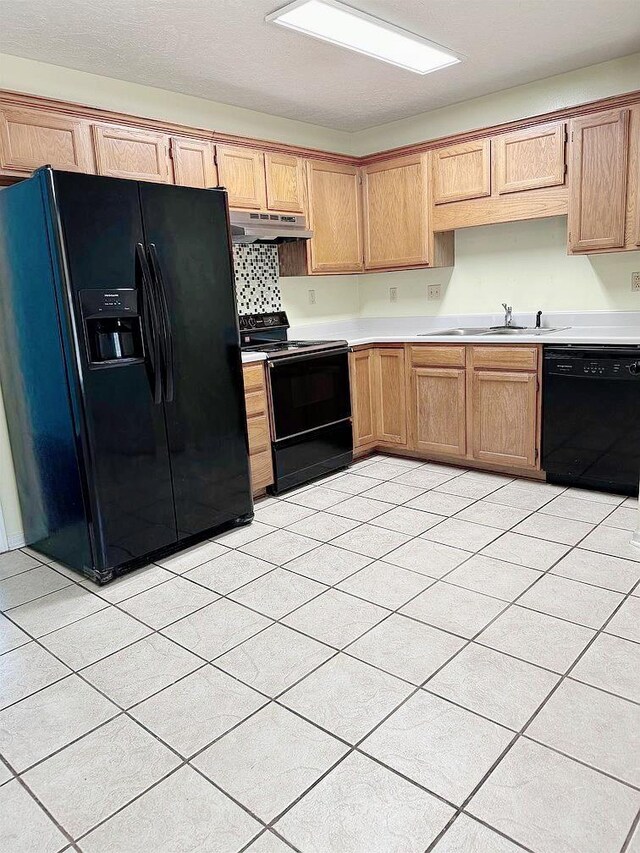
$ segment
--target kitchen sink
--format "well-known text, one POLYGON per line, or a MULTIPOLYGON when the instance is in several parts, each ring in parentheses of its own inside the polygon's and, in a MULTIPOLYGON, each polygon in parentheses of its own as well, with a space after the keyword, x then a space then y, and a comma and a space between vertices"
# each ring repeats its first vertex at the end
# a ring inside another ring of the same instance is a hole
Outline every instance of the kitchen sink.
POLYGON ((526 327, 506 327, 502 326, 497 328, 479 327, 460 327, 448 329, 435 329, 423 333, 419 333, 419 336, 455 336, 464 337, 468 336, 501 335, 511 336, 532 335, 537 336, 559 331, 566 329, 568 327, 548 327, 544 328, 526 327))
POLYGON ((490 331, 487 327, 475 328, 461 328, 443 329, 435 329, 424 333, 420 333, 419 336, 472 336, 486 334, 490 331))
POLYGON ((563 330, 568 327, 555 327, 537 328, 533 327, 529 328, 505 327, 499 327, 491 330, 485 334, 489 334, 514 336, 523 335, 542 335, 563 330))

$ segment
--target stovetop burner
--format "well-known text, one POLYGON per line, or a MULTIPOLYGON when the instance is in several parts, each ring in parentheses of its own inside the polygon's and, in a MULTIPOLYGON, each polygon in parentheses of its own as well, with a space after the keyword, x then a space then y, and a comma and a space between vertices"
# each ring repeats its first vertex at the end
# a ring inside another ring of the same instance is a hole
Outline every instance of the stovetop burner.
POLYGON ((242 350, 246 352, 264 352, 269 359, 278 357, 291 356, 297 353, 310 353, 316 351, 323 352, 329 350, 343 350, 348 346, 345 340, 287 340, 287 333, 289 325, 285 312, 274 312, 270 314, 241 315, 239 319, 242 350))

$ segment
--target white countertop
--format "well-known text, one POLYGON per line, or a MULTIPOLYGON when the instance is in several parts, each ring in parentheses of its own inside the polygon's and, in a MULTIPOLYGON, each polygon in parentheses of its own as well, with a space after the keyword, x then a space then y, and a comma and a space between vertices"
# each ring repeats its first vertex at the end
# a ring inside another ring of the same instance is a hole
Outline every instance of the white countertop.
MULTIPOLYGON (((504 315, 490 314, 381 318, 363 318, 293 326, 289 332, 290 339, 305 339, 346 340, 351 347, 379 343, 468 343, 505 345, 526 344, 548 344, 640 345, 640 311, 594 311, 590 312, 554 312, 543 315, 543 334, 494 335, 488 334, 466 336, 437 334, 422 335, 421 333, 438 329, 462 327, 484 328, 501 324, 504 315), (544 333, 544 327, 562 327, 560 331, 544 333)), ((535 314, 515 312, 513 323, 533 327, 535 323, 535 314)), ((265 353, 253 352, 242 354, 243 364, 265 359, 265 353)))
POLYGON ((426 335, 402 333, 397 335, 389 334, 383 335, 377 334, 348 337, 348 345, 355 346, 377 343, 413 342, 420 343, 452 343, 467 344, 471 343, 488 344, 599 344, 640 345, 640 330, 602 327, 570 327, 556 332, 541 333, 517 334, 440 335, 430 334, 426 335))
POLYGON ((253 351, 251 352, 242 352, 242 363, 244 364, 262 361, 266 360, 266 354, 263 352, 257 352, 253 351))

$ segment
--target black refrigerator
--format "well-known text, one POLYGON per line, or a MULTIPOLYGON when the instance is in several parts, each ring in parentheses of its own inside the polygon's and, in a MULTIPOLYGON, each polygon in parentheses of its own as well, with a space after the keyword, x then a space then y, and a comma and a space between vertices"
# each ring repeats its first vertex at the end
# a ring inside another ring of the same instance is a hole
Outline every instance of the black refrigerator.
POLYGON ((34 549, 101 582, 253 518, 242 372, 226 195, 223 190, 205 190, 55 171, 46 167, 28 179, 0 191, 0 375, 26 540, 34 549))

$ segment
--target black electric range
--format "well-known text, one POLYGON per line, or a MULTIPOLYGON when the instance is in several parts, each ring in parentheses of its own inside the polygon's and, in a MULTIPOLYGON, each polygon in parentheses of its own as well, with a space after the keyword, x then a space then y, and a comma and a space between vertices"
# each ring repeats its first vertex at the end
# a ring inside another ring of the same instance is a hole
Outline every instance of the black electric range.
POLYGON ((274 475, 273 493, 277 494, 349 465, 353 459, 353 447, 349 377, 348 344, 343 340, 288 340, 289 323, 285 311, 271 313, 243 315, 239 318, 242 351, 247 352, 264 352, 268 366, 267 375, 274 475))

